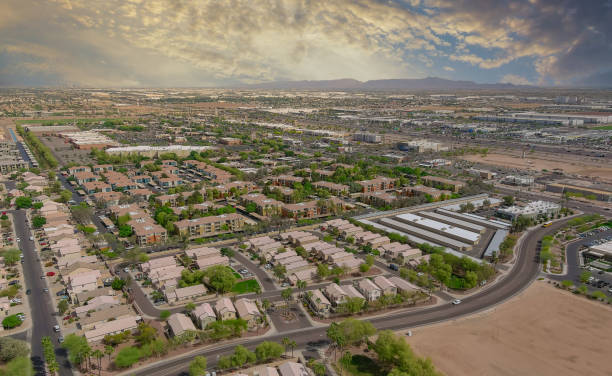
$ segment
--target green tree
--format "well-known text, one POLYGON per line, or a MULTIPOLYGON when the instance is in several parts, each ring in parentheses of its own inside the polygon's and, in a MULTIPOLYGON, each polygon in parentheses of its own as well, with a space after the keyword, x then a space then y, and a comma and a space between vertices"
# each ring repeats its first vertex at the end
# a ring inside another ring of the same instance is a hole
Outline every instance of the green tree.
POLYGON ((321 263, 317 265, 317 275, 322 279, 329 277, 330 273, 329 267, 325 264, 321 263))
POLYGON ((510 206, 514 204, 515 200, 516 199, 512 196, 505 196, 504 195, 503 200, 505 206, 510 206))
POLYGON ((192 302, 190 302, 185 306, 185 310, 188 312, 191 312, 196 309, 196 305, 192 302))
POLYGON ((57 305, 58 311, 61 314, 59 315, 63 315, 68 311, 69 307, 69 304, 67 300, 63 299, 61 299, 58 303, 57 305))
POLYGON ((285 278, 286 273, 286 269, 285 266, 279 263, 280 264, 275 265, 273 269, 273 273, 275 277, 279 279, 279 281, 280 281, 285 278))
POLYGON ((236 278, 232 270, 226 266, 218 265, 219 266, 214 266, 206 270, 206 275, 208 278, 208 282, 213 289, 219 293, 230 292, 236 281, 236 278))
POLYGON ((170 317, 171 313, 171 312, 167 310, 164 310, 160 312, 160 319, 164 321, 168 319, 170 317))
POLYGON ((74 334, 70 334, 65 337, 62 347, 67 350, 70 362, 76 365, 81 365, 87 361, 87 356, 91 353, 91 349, 88 344, 85 338, 81 336, 74 334))
POLYGON ((5 329, 11 329, 20 326, 22 323, 21 319, 16 315, 9 315, 11 316, 7 316, 2 320, 2 324, 5 329))
POLYGON ((34 228, 40 228, 46 224, 46 218, 41 216, 36 216, 32 218, 32 224, 34 228))
POLYGON ((111 359, 111 355, 114 353, 115 349, 113 346, 107 345, 104 348, 104 354, 108 356, 108 360, 110 364, 111 359))
POLYGON ((157 330, 150 325, 143 322, 138 325, 138 335, 135 336, 136 341, 142 346, 143 345, 148 344, 152 342, 156 339, 157 335, 157 330))
POLYGON ((364 307, 365 305, 365 301, 363 298, 355 297, 348 297, 345 302, 340 304, 338 307, 338 311, 344 313, 350 313, 352 314, 360 312, 364 307))
POLYGON ((255 348, 255 352, 257 361, 262 362, 266 362, 280 357, 283 353, 283 346, 275 342, 264 341, 255 348))
POLYGON ((334 347, 341 351, 345 347, 351 345, 359 345, 370 336, 375 334, 376 330, 370 322, 350 318, 338 323, 332 323, 327 331, 327 337, 331 340, 334 347))
POLYGON ((397 336, 392 331, 383 331, 378 334, 378 338, 374 344, 373 349, 376 353, 378 357, 378 361, 387 369, 391 369, 389 375, 393 374, 394 376, 411 375, 434 376, 439 375, 430 360, 421 358, 415 355, 412 350, 403 337, 397 336))
POLYGON ((196 356, 191 362, 189 366, 189 376, 204 376, 206 373, 207 364, 207 360, 206 357, 202 356, 196 356))
POLYGON ((32 201, 30 197, 21 196, 16 198, 15 203, 17 209, 27 209, 32 207, 32 201))
POLYGON ((370 266, 374 265, 375 259, 374 255, 367 255, 365 259, 366 264, 370 266))
POLYGON ((240 344, 235 347, 234 353, 231 357, 231 362, 233 367, 241 367, 247 364, 257 361, 256 354, 250 351, 240 344))
POLYGON ((5 264, 10 266, 14 265, 19 262, 20 258, 21 252, 19 249, 15 248, 9 248, 1 251, 0 252, 0 256, 4 258, 4 262, 5 264))
POLYGON ((126 281, 120 278, 116 277, 115 277, 111 284, 112 289, 115 290, 122 290, 126 283, 126 281))
POLYGON ((585 270, 586 271, 581 272, 580 277, 580 282, 583 283, 587 283, 592 275, 590 272, 585 270))

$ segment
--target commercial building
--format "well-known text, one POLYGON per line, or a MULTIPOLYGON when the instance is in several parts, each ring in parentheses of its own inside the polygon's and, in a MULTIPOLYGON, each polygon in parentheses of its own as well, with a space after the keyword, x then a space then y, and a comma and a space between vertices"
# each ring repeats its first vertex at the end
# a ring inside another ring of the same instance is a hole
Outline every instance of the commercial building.
POLYGON ((415 141, 402 142, 398 143, 398 149, 403 151, 412 152, 422 153, 427 152, 432 152, 447 151, 449 148, 440 143, 423 140, 413 140, 415 141))
POLYGON ((68 140, 75 148, 80 149, 88 150, 93 149, 103 149, 109 147, 116 146, 119 144, 108 137, 95 131, 82 131, 80 132, 65 132, 59 133, 59 136, 64 138, 68 140))
POLYGON ((551 217, 560 212, 560 205, 552 202, 542 201, 533 201, 524 206, 513 206, 502 208, 498 208, 496 212, 500 217, 512 220, 520 216, 532 218, 542 215, 542 216, 551 217))
POLYGON ((190 146, 180 145, 158 146, 139 145, 141 146, 117 147, 113 147, 106 150, 107 153, 113 155, 119 155, 136 154, 153 158, 157 158, 160 154, 169 153, 174 153, 180 157, 187 157, 191 152, 195 152, 199 153, 205 151, 218 149, 212 146, 190 146))
POLYGON ((382 136, 380 135, 367 132, 358 132, 353 135, 353 140, 356 141, 364 142, 369 143, 381 143, 382 141, 382 136))

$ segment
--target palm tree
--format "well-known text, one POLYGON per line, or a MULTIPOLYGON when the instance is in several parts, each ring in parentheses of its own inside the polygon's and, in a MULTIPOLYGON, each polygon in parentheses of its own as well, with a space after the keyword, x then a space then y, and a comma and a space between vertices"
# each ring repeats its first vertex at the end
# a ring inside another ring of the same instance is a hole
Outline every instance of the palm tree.
POLYGON ((109 360, 109 365, 111 361, 111 356, 115 350, 116 349, 112 346, 108 345, 104 347, 104 354, 106 354, 107 355, 109 360))
POLYGON ((293 352, 295 348, 297 345, 296 341, 292 340, 290 340, 288 344, 288 345, 291 349, 291 357, 293 357, 293 352))
POLYGON ((289 337, 283 337, 281 341, 281 342, 284 347, 285 351, 286 354, 288 348, 291 341, 289 337))
POLYGON ((104 354, 101 350, 97 349, 93 351, 92 355, 97 359, 98 363, 98 373, 100 376, 101 372, 101 360, 104 355, 104 354))
POLYGON ((296 284, 297 288, 301 290, 301 289, 305 289, 307 285, 306 281, 300 280, 298 280, 296 284))

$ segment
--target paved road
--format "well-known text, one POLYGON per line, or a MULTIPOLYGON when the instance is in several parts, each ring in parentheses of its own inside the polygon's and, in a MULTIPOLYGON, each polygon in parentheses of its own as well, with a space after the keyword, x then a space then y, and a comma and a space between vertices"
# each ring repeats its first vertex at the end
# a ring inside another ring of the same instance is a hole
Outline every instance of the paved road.
MULTIPOLYGON (((57 177, 65 189, 69 190, 72 194, 72 199, 77 203, 84 202, 84 199, 77 193, 75 188, 71 185, 61 173, 57 173, 57 177)), ((101 221, 98 216, 94 214, 92 220, 94 224, 97 228, 100 233, 104 233, 107 232, 107 229, 101 221)))
MULTIPOLYGON (((536 246, 538 240, 560 228, 567 220, 563 220, 554 224, 547 228, 535 229, 524 238, 517 254, 517 259, 513 271, 505 276, 495 284, 480 292, 471 296, 464 298, 462 303, 458 305, 445 304, 426 309, 389 315, 385 317, 368 320, 379 329, 401 330, 457 318, 487 309, 512 297, 528 286, 538 276, 540 268, 536 246)), ((147 376, 185 375, 190 361, 194 354, 152 365, 135 371, 132 375, 147 376)), ((293 333, 287 332, 266 337, 265 340, 279 341, 286 336, 293 338, 297 343, 299 349, 303 349, 317 342, 321 344, 326 340, 325 333, 326 328, 313 327, 305 329, 301 329, 293 333)), ((219 356, 231 353, 237 344, 233 343, 219 346, 213 349, 203 349, 197 353, 208 358, 209 367, 214 367, 219 356)), ((240 340, 241 344, 252 349, 264 339, 258 338, 240 340)))
POLYGON ((53 331, 53 326, 57 324, 56 311, 49 293, 44 293, 42 289, 47 287, 45 281, 39 278, 43 273, 42 268, 38 259, 38 253, 33 242, 28 239, 32 236, 29 226, 26 222, 26 213, 22 210, 13 211, 15 227, 17 236, 21 239, 20 248, 24 255, 24 263, 23 265, 26 288, 31 289, 31 293, 28 297, 31 310, 32 320, 31 337, 32 359, 37 375, 44 375, 44 360, 41 341, 43 336, 50 336, 53 342, 56 346, 56 357, 60 367, 60 376, 66 376, 73 375, 65 351, 59 347, 58 342, 59 335, 53 331))
POLYGON ((250 271, 255 274, 260 282, 262 287, 262 291, 272 291, 277 289, 271 278, 260 266, 256 264, 252 261, 248 257, 235 250, 233 258, 245 267, 250 271))
MULTIPOLYGON (((579 252, 584 244, 588 243, 594 240, 608 237, 612 235, 612 229, 598 233, 592 236, 578 240, 568 245, 566 251, 567 273, 563 275, 549 275, 549 278, 557 281, 572 280, 578 287, 581 283, 580 279, 580 274, 585 270, 580 267, 579 258, 579 252)), ((597 272, 592 272, 594 277, 605 281, 612 284, 612 277, 611 273, 597 274, 597 272)), ((602 288, 600 289, 590 285, 587 285, 589 291, 601 291, 612 297, 612 293, 608 292, 609 287, 602 288)))

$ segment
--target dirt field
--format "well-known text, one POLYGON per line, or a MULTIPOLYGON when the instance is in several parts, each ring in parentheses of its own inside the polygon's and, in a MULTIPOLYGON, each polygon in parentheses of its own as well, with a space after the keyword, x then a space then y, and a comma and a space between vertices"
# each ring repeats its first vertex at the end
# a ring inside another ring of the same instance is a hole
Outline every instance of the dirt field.
POLYGON ((563 170, 566 174, 587 176, 588 177, 598 177, 605 181, 612 182, 612 166, 606 166, 604 160, 591 161, 584 158, 578 159, 572 156, 560 156, 537 154, 527 154, 523 160, 519 151, 514 154, 489 153, 484 158, 480 155, 466 155, 458 158, 474 162, 509 168, 516 168, 540 171, 544 169, 551 171, 556 168, 563 170))
POLYGON ((462 320, 413 330, 413 336, 407 339, 418 354, 430 357, 437 368, 448 376, 462 375, 549 375, 553 376, 572 375, 612 375, 610 358, 612 341, 612 308, 557 289, 539 280, 519 296, 489 312, 462 320))

